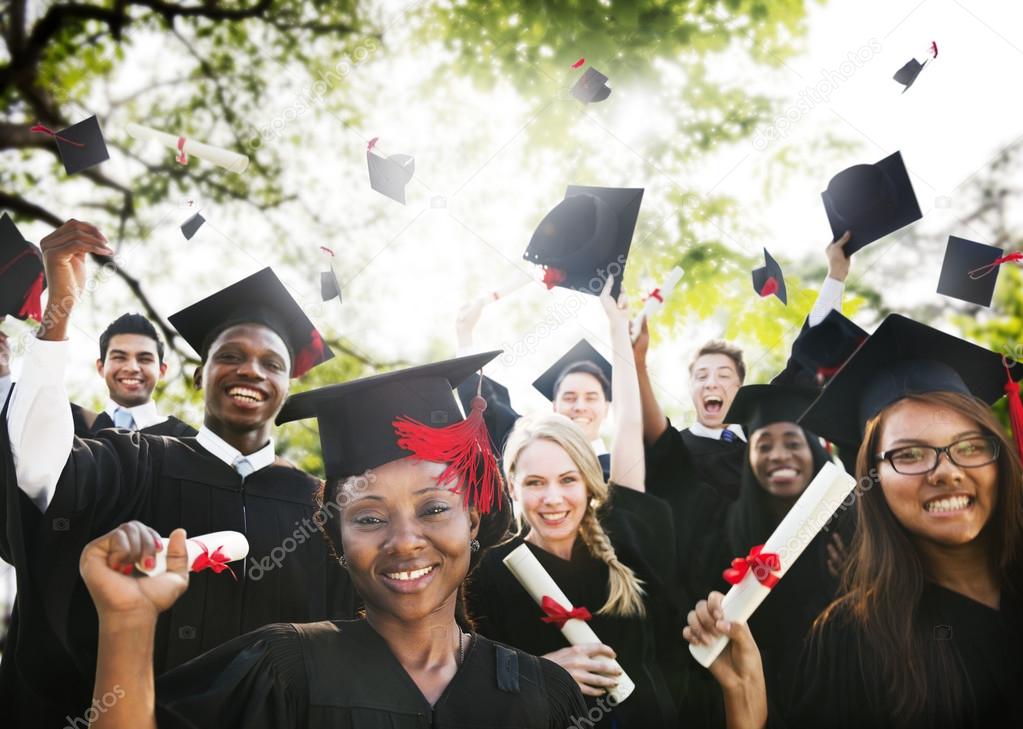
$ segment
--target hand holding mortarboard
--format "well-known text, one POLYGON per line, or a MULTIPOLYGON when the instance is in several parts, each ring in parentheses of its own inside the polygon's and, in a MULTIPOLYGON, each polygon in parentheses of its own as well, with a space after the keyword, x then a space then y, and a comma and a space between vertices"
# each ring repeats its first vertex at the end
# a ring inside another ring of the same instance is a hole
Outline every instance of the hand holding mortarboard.
POLYGON ((98 228, 88 223, 71 219, 41 240, 40 245, 49 290, 48 301, 58 302, 59 306, 53 308, 40 330, 40 338, 48 340, 62 340, 66 338, 67 321, 71 308, 86 284, 86 255, 113 256, 115 251, 108 247, 108 241, 98 228))
POLYGON ((844 251, 845 246, 851 238, 851 231, 845 231, 840 238, 831 242, 826 248, 825 252, 828 265, 828 277, 840 282, 844 282, 848 275, 851 263, 851 257, 844 251))

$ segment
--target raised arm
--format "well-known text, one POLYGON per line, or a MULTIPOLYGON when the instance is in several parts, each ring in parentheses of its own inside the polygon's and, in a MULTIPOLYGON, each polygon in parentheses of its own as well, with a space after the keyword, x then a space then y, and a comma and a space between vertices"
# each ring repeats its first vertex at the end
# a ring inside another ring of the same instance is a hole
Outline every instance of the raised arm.
POLYGON ((613 280, 609 277, 601 294, 600 299, 609 321, 612 350, 612 396, 615 430, 611 453, 610 480, 616 484, 640 491, 645 491, 645 467, 643 437, 643 418, 640 392, 629 329, 629 313, 625 295, 621 294, 617 303, 609 296, 613 280))
POLYGON ((66 338, 70 314, 86 282, 86 256, 90 253, 113 255, 100 231, 87 223, 70 220, 40 241, 49 293, 37 340, 32 341, 23 366, 23 374, 12 395, 7 415, 7 426, 18 485, 40 510, 45 512, 52 498, 59 477, 72 448, 73 423, 64 382, 68 345, 66 338))
POLYGON ((646 364, 646 357, 649 345, 649 333, 647 321, 644 316, 639 336, 632 345, 634 359, 639 387, 643 422, 643 440, 647 445, 655 443, 668 427, 667 419, 656 398, 650 380, 646 364))
POLYGON ((838 239, 829 244, 825 250, 828 263, 828 274, 819 291, 818 296, 808 316, 808 323, 811 328, 820 324, 832 309, 841 312, 841 306, 844 293, 844 283, 849 273, 851 262, 844 252, 844 246, 852 236, 848 230, 838 239))
POLYGON ((80 562, 80 571, 96 607, 99 620, 99 633, 94 697, 116 696, 117 700, 112 705, 102 699, 104 709, 90 725, 94 729, 156 729, 153 647, 157 619, 160 612, 169 608, 188 587, 187 557, 184 529, 172 532, 167 550, 167 572, 155 577, 133 576, 133 564, 153 559, 159 545, 157 533, 139 522, 130 522, 90 543, 83 552, 80 562))

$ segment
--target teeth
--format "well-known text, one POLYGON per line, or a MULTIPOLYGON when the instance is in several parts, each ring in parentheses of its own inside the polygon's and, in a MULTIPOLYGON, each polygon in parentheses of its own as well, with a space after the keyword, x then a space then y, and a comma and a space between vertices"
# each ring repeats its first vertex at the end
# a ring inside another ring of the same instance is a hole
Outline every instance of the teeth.
POLYGON ((417 579, 430 573, 434 569, 432 565, 424 568, 412 571, 407 571, 392 573, 385 573, 389 578, 400 581, 409 581, 417 579))
POLYGON ((264 398, 261 392, 245 387, 233 387, 227 393, 232 397, 257 402, 262 402, 264 398))
POLYGON ((924 508, 929 512, 948 512, 961 510, 967 508, 970 504, 973 498, 966 496, 955 496, 934 500, 926 503, 924 508))
POLYGON ((540 514, 541 518, 545 520, 552 521, 557 521, 564 518, 568 515, 569 511, 563 511, 563 512, 540 514))
POLYGON ((775 476, 783 478, 793 478, 797 476, 797 471, 792 468, 781 468, 771 472, 770 476, 775 476))

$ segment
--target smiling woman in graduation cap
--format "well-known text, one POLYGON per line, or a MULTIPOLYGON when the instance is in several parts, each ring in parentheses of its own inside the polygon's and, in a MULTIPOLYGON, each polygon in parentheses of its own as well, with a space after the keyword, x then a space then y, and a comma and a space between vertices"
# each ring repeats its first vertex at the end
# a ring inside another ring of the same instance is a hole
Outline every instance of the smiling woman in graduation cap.
POLYGON ((154 681, 146 654, 157 613, 170 607, 187 586, 181 532, 173 534, 168 562, 171 571, 157 578, 132 578, 116 570, 153 554, 148 529, 132 523, 92 543, 82 556, 82 572, 94 597, 103 627, 96 693, 101 696, 108 686, 122 686, 125 696, 92 726, 171 726, 231 728, 346 727, 381 729, 466 727, 563 729, 585 710, 569 674, 553 663, 501 645, 471 632, 460 608, 462 582, 489 547, 505 536, 511 514, 481 415, 487 404, 481 397, 463 422, 452 389, 496 354, 492 352, 334 385, 294 396, 279 419, 318 418, 326 472, 323 528, 365 602, 365 620, 273 625, 236 639, 154 681))
MULTIPOLYGON (((290 379, 331 356, 311 322, 270 269, 251 275, 173 315, 171 321, 202 358, 194 380, 204 389, 205 423, 195 438, 173 438, 109 429, 92 438, 74 438, 71 412, 64 383, 70 315, 85 284, 87 254, 111 255, 101 231, 84 222, 70 221, 42 240, 49 294, 40 333, 26 357, 0 432, 1 477, 6 491, 0 536, 0 553, 17 566, 19 602, 11 641, 0 669, 15 725, 49 726, 81 714, 90 703, 98 623, 78 571, 78 559, 85 544, 127 520, 140 519, 164 535, 181 525, 196 535, 224 530, 240 531, 248 538, 251 558, 259 563, 314 515, 319 481, 276 456, 272 424, 289 391, 290 379)), ((354 613, 355 593, 345 574, 333 568, 323 540, 306 539, 275 569, 258 573, 245 569, 235 576, 207 571, 195 576, 188 594, 163 616, 156 633, 155 668, 160 673, 247 631, 272 622, 347 617, 354 613)))
MULTIPOLYGON (((838 373, 801 422, 831 439, 849 442, 863 434, 858 459, 857 531, 843 582, 844 595, 829 606, 817 621, 796 680, 800 700, 780 717, 791 727, 982 727, 1023 725, 1023 522, 1020 460, 1016 447, 988 407, 1008 391, 1014 427, 1023 426, 1016 373, 997 354, 899 315, 891 315, 838 373)), ((733 641, 709 669, 723 686, 731 727, 762 727, 769 718, 759 655, 746 625, 724 623, 719 592, 691 612, 685 637, 694 643, 726 632, 733 641)))

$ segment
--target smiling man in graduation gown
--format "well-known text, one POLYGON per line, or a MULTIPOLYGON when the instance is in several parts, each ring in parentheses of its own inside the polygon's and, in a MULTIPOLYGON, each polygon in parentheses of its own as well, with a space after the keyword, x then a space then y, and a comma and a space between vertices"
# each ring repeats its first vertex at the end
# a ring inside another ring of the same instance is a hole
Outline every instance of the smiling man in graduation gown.
POLYGON ((332 357, 315 328, 270 269, 263 270, 173 315, 170 321, 203 358, 194 380, 205 390, 205 421, 196 438, 175 439, 107 428, 94 439, 75 438, 63 378, 67 358, 70 305, 85 282, 87 254, 111 255, 103 234, 91 225, 70 220, 41 242, 51 291, 41 331, 29 353, 0 430, 1 485, 4 490, 0 555, 18 567, 18 597, 14 627, 0 675, 8 719, 16 726, 64 726, 90 708, 98 624, 89 596, 78 575, 78 561, 85 543, 126 520, 142 520, 165 535, 179 525, 195 536, 222 530, 242 531, 250 543, 249 560, 230 571, 208 570, 196 574, 186 595, 159 620, 155 640, 155 668, 158 674, 230 639, 268 623, 351 617, 355 596, 346 574, 333 563, 315 523, 317 480, 274 455, 273 421, 288 395, 289 379, 332 357))

